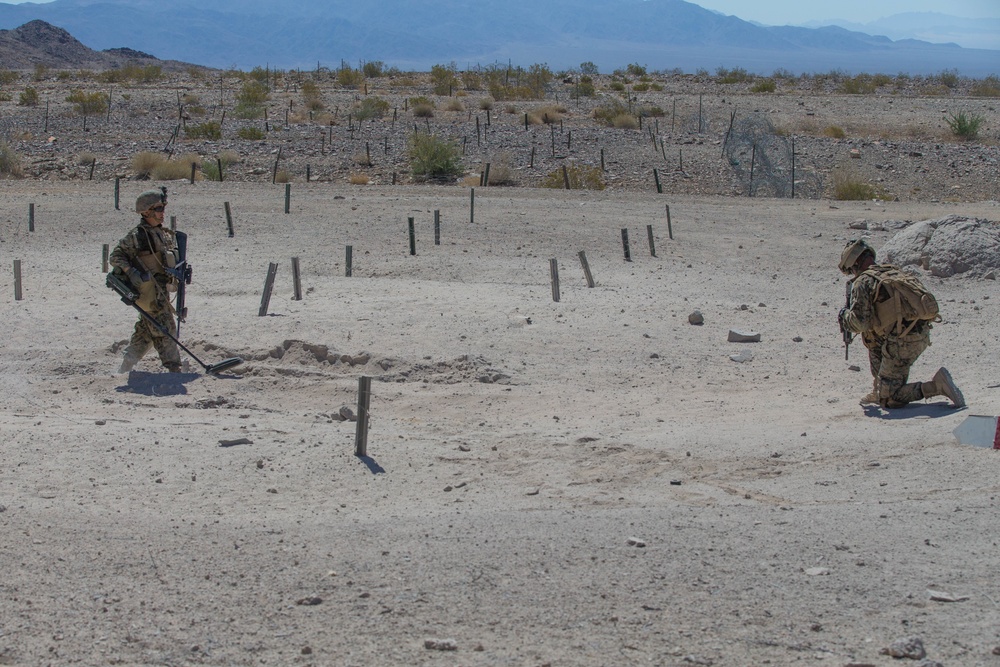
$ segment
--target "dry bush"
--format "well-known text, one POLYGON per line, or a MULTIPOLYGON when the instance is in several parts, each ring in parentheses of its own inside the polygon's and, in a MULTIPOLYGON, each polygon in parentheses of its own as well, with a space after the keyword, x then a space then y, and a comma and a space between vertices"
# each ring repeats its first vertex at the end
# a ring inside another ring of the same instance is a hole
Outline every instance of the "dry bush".
POLYGON ((512 115, 520 113, 517 106, 513 104, 507 104, 504 109, 504 113, 512 115))
POLYGON ((434 108, 432 104, 422 102, 413 105, 412 109, 414 117, 423 118, 429 118, 434 116, 434 108))
POLYGON ((455 98, 450 98, 446 103, 444 107, 446 111, 460 112, 465 110, 463 103, 459 99, 455 98))
POLYGON ((241 162, 241 158, 238 152, 230 149, 227 149, 219 152, 218 157, 225 165, 230 164, 237 164, 241 162))
POLYGON ((478 187, 481 183, 481 177, 474 175, 470 175, 460 179, 459 184, 470 187, 478 187))
POLYGON ((845 131, 840 127, 835 125, 831 125, 826 127, 823 131, 823 135, 830 138, 839 139, 844 139, 846 136, 845 131))
POLYGON ((490 97, 484 97, 479 100, 479 108, 482 110, 491 110, 494 105, 494 100, 490 97))
POLYGON ((370 183, 370 177, 365 174, 351 174, 348 179, 349 183, 353 185, 366 185, 370 183))
POLYGON ((164 155, 158 152, 144 151, 133 156, 132 163, 132 168, 138 179, 150 178, 154 170, 165 161, 164 155))
POLYGON ((563 105, 548 105, 543 107, 540 107, 529 113, 528 118, 529 124, 549 124, 558 123, 562 121, 567 110, 563 105))
MULTIPOLYGON (((201 165, 201 158, 196 154, 185 154, 174 159, 163 161, 154 167, 150 175, 154 180, 174 180, 189 179, 191 176, 192 164, 201 165)), ((195 177, 198 181, 201 177, 196 168, 195 177)))
POLYGON ((77 165, 84 166, 90 166, 96 159, 96 154, 91 152, 85 151, 78 154, 77 159, 77 165))
POLYGON ((631 114, 624 113, 626 114, 618 114, 611 119, 611 126, 620 129, 638 129, 639 125, 639 122, 637 118, 631 114))
POLYGON ((854 171, 848 167, 841 165, 834 169, 832 174, 833 184, 833 197, 838 200, 847 201, 863 201, 888 198, 882 190, 860 179, 854 171))
POLYGON ((11 178, 19 178, 23 176, 23 170, 21 164, 21 158, 6 142, 0 139, 0 176, 11 178))
POLYGON ((362 152, 354 155, 352 159, 355 164, 362 166, 372 166, 372 162, 368 153, 366 152, 362 152))
POLYGON ((509 153, 503 152, 494 156, 490 162, 489 179, 488 186, 513 186, 517 184, 515 169, 511 166, 512 160, 509 153))
POLYGON ((573 165, 565 167, 565 175, 563 168, 559 168, 547 174, 540 183, 540 187, 554 189, 566 189, 566 181, 569 180, 569 189, 603 190, 605 186, 601 169, 594 167, 573 165))
POLYGON ((274 183, 290 183, 292 179, 290 174, 287 170, 279 169, 274 175, 274 183))

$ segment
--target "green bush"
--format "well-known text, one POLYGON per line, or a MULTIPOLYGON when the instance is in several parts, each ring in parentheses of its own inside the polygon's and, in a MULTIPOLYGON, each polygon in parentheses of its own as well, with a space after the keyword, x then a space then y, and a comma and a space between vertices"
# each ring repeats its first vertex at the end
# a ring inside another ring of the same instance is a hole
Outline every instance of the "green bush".
POLYGON ((769 78, 759 80, 750 88, 751 92, 758 93, 768 93, 775 92, 776 88, 776 84, 774 80, 769 78))
POLYGON ((860 180, 846 168, 838 168, 833 171, 834 198, 843 201, 864 201, 882 198, 882 194, 876 187, 860 180))
POLYGON ((378 96, 366 97, 354 107, 352 111, 353 117, 360 121, 375 118, 381 118, 389 111, 389 102, 378 96))
POLYGON ((554 189, 566 189, 567 177, 569 182, 569 189, 603 190, 605 186, 600 169, 596 167, 589 167, 574 165, 565 167, 566 171, 565 176, 563 168, 559 168, 546 175, 540 183, 540 187, 554 189))
POLYGON ((199 165, 201 161, 199 156, 192 154, 188 154, 177 158, 173 160, 162 161, 153 168, 151 173, 151 177, 156 180, 178 180, 190 178, 191 174, 192 165, 199 165))
POLYGON ((371 61, 363 64, 362 68, 362 72, 365 77, 372 78, 378 78, 384 75, 384 61, 371 61))
POLYGON ((580 64, 580 71, 582 75, 590 77, 597 76, 599 73, 599 69, 597 65, 591 61, 586 61, 580 64))
POLYGON ((362 70, 354 70, 349 66, 345 66, 337 71, 336 77, 338 84, 346 88, 353 89, 360 87, 364 82, 365 76, 362 70))
POLYGON ((967 115, 963 110, 957 114, 952 114, 950 118, 945 118, 946 122, 954 135, 965 140, 973 140, 977 137, 980 128, 985 119, 982 115, 975 114, 967 115))
POLYGON ((596 89, 592 77, 588 75, 581 75, 571 95, 575 98, 586 97, 594 97, 596 94, 596 89))
POLYGON ((970 94, 974 96, 985 97, 1000 97, 1000 78, 996 75, 990 75, 983 79, 974 83, 970 89, 970 94))
POLYGON ((75 90, 65 99, 73 104, 76 111, 82 115, 90 115, 101 114, 107 111, 108 105, 108 96, 100 92, 86 93, 81 90, 75 90))
POLYGON ((266 134, 262 129, 255 127, 242 127, 237 132, 237 137, 246 140, 262 140, 266 138, 266 134))
POLYGON ((731 69, 727 69, 723 67, 719 67, 716 71, 717 82, 723 84, 731 84, 748 82, 753 78, 745 68, 737 67, 731 69))
POLYGON ((20 95, 18 104, 21 106, 37 106, 39 102, 39 95, 36 89, 32 87, 26 87, 24 91, 20 95))
POLYGON ((304 81, 301 86, 301 92, 305 106, 312 111, 318 111, 323 109, 325 105, 322 100, 322 96, 319 86, 313 81, 304 81))
POLYGON ((234 109, 234 113, 238 118, 247 119, 261 118, 264 114, 264 105, 269 98, 269 93, 266 85, 258 81, 250 79, 245 81, 236 96, 236 105, 234 109))
POLYGON ((204 123, 196 125, 192 125, 185 128, 185 134, 187 138, 192 139, 220 140, 222 136, 221 126, 219 122, 213 121, 209 121, 204 123))
POLYGON ((7 70, 0 70, 0 85, 10 85, 18 81, 20 77, 18 73, 13 71, 7 70))
POLYGON ((443 181, 456 177, 462 173, 461 154, 460 148, 453 142, 428 134, 413 134, 410 139, 409 152, 411 163, 411 171, 415 177, 428 180, 443 181))
POLYGON ((635 77, 641 77, 645 76, 647 71, 645 66, 639 65, 638 63, 629 64, 626 68, 626 71, 631 75, 635 77))
POLYGON ((432 65, 430 74, 433 92, 437 95, 450 95, 457 86, 458 82, 456 71, 456 65, 453 63, 447 66, 441 65, 432 65))
POLYGON ((843 80, 840 85, 841 92, 848 94, 871 94, 877 91, 877 86, 874 78, 867 74, 859 74, 853 77, 848 77, 843 80))
POLYGON ((597 107, 593 110, 592 114, 595 120, 609 126, 613 126, 613 120, 619 116, 629 114, 629 111, 625 105, 617 100, 612 100, 608 105, 597 107))
POLYGON ((943 85, 949 88, 955 88, 959 82, 959 77, 957 69, 946 69, 939 73, 937 77, 938 81, 943 85))

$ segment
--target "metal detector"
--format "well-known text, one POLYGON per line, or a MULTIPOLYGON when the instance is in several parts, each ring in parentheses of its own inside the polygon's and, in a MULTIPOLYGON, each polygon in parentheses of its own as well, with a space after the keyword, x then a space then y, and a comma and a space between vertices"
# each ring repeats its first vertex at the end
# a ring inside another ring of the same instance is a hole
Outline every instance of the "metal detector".
POLYGON ((212 365, 208 365, 203 362, 176 337, 167 330, 149 313, 139 306, 136 302, 139 296, 134 289, 115 274, 109 273, 106 280, 106 285, 120 295, 123 302, 135 308, 140 314, 144 318, 160 332, 170 338, 210 374, 216 374, 242 364, 244 360, 239 357, 232 357, 212 365))

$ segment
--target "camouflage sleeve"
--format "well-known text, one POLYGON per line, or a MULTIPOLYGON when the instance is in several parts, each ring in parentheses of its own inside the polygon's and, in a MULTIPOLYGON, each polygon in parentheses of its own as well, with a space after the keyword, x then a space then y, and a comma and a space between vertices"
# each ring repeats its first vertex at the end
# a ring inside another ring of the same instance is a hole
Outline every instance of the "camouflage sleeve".
POLYGON ((845 312, 844 322, 848 329, 854 333, 865 333, 873 327, 874 297, 876 285, 874 278, 864 274, 854 280, 851 291, 851 307, 845 312))
POLYGON ((133 260, 137 252, 137 246, 135 232, 130 232, 125 237, 121 239, 109 256, 109 264, 124 271, 134 267, 133 260))

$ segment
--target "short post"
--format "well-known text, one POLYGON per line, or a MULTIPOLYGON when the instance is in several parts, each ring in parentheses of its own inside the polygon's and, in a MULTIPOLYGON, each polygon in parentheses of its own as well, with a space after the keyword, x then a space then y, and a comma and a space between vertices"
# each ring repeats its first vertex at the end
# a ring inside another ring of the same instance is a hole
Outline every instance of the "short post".
POLYGON ((28 232, 35 232, 35 203, 29 203, 29 209, 28 232))
POLYGON ((353 248, 350 244, 346 246, 345 261, 345 277, 352 277, 352 264, 353 248))
POLYGON ((621 228, 621 235, 625 261, 631 262, 630 249, 629 243, 628 232, 627 228, 621 228))
POLYGON ((15 300, 17 301, 22 300, 22 287, 21 264, 21 260, 14 260, 13 266, 14 274, 14 282, 15 300))
POLYGON ((653 172, 657 193, 662 194, 663 191, 658 172, 658 169, 654 168, 653 172))
POLYGON ((605 149, 601 148, 600 153, 601 171, 604 172, 606 171, 604 150, 605 149))
POLYGON ((583 269, 588 288, 593 288, 595 285, 589 265, 589 263, 586 257, 585 251, 580 251, 578 254, 580 259, 581 265, 583 269))
POLYGON ((96 158, 94 158, 91 163, 89 172, 89 176, 88 180, 93 180, 94 173, 96 165, 96 158))
POLYGON ((552 291, 552 296, 554 302, 560 302, 559 276, 558 275, 558 264, 556 258, 550 258, 550 272, 552 291))
POLYGON ((571 189, 570 180, 568 173, 568 170, 565 164, 562 167, 562 172, 564 184, 564 188, 568 190, 571 189))
POLYGON ((234 229, 231 211, 230 203, 228 201, 224 203, 224 207, 226 219, 228 227, 228 235, 231 239, 234 237, 234 229))
POLYGON ((795 197, 795 139, 794 134, 791 138, 791 152, 790 156, 791 160, 791 198, 794 199, 795 197))
POLYGON ((224 181, 224 171, 222 162, 221 158, 217 158, 217 166, 219 178, 219 181, 222 182, 224 181))
POLYGON ((176 228, 177 222, 177 217, 175 216, 171 216, 170 219, 170 227, 172 231, 176 231, 177 227, 176 228))
POLYGON ((752 146, 751 160, 749 181, 748 194, 749 197, 753 197, 754 166, 755 162, 756 145, 755 142, 752 146))
POLYGON ((491 163, 487 162, 483 174, 483 184, 482 182, 483 187, 487 187, 489 184, 490 164, 491 163))
POLYGON ((367 456, 367 444, 369 425, 369 414, 371 394, 371 377, 365 376, 359 377, 358 400, 355 447, 355 455, 359 457, 363 457, 367 456))
POLYGON ((194 184, 195 180, 196 172, 196 162, 192 161, 191 165, 190 176, 190 184, 194 184))
POLYGON ((259 311, 258 315, 262 317, 267 315, 269 303, 274 284, 275 279, 278 266, 276 263, 269 263, 269 266, 265 282, 259 311))
POLYGON ((286 182, 285 187, 285 192, 284 213, 289 215, 290 211, 291 185, 292 184, 286 182))
POLYGON ((416 255, 415 225, 413 217, 409 217, 408 220, 409 249, 409 254, 412 256, 416 255))
POLYGON ((666 214, 668 230, 668 238, 673 241, 672 228, 671 217, 669 205, 666 205, 666 214))
POLYGON ((281 159, 282 149, 280 146, 273 166, 272 177, 272 184, 276 183, 277 173, 280 160, 281 159))
POLYGON ((555 158, 555 129, 554 125, 550 125, 551 135, 551 154, 552 158, 555 158))
POLYGON ((470 187, 470 224, 475 222, 474 221, 475 197, 475 189, 470 187))
POLYGON ((311 182, 311 165, 307 164, 306 167, 306 181, 307 183, 311 182))
POLYGON ((114 184, 114 202, 115 210, 119 210, 120 196, 120 177, 116 176, 114 184))
POLYGON ((679 159, 678 170, 683 173, 683 153, 682 149, 679 149, 679 159))
POLYGON ((654 236, 653 232, 653 228, 651 224, 647 226, 647 234, 649 245, 650 250, 650 254, 652 257, 656 257, 654 236))
POLYGON ((108 273, 109 269, 108 263, 109 259, 109 244, 103 244, 102 249, 102 273, 108 273))
POLYGON ((440 245, 440 210, 434 210, 434 241, 435 245, 440 245))
POLYGON ((534 167, 534 161, 535 157, 536 149, 533 145, 532 147, 530 156, 529 167, 529 168, 533 169, 534 167))
POLYGON ((300 274, 299 260, 298 256, 291 259, 293 282, 293 300, 299 301, 302 300, 302 294, 300 274))

